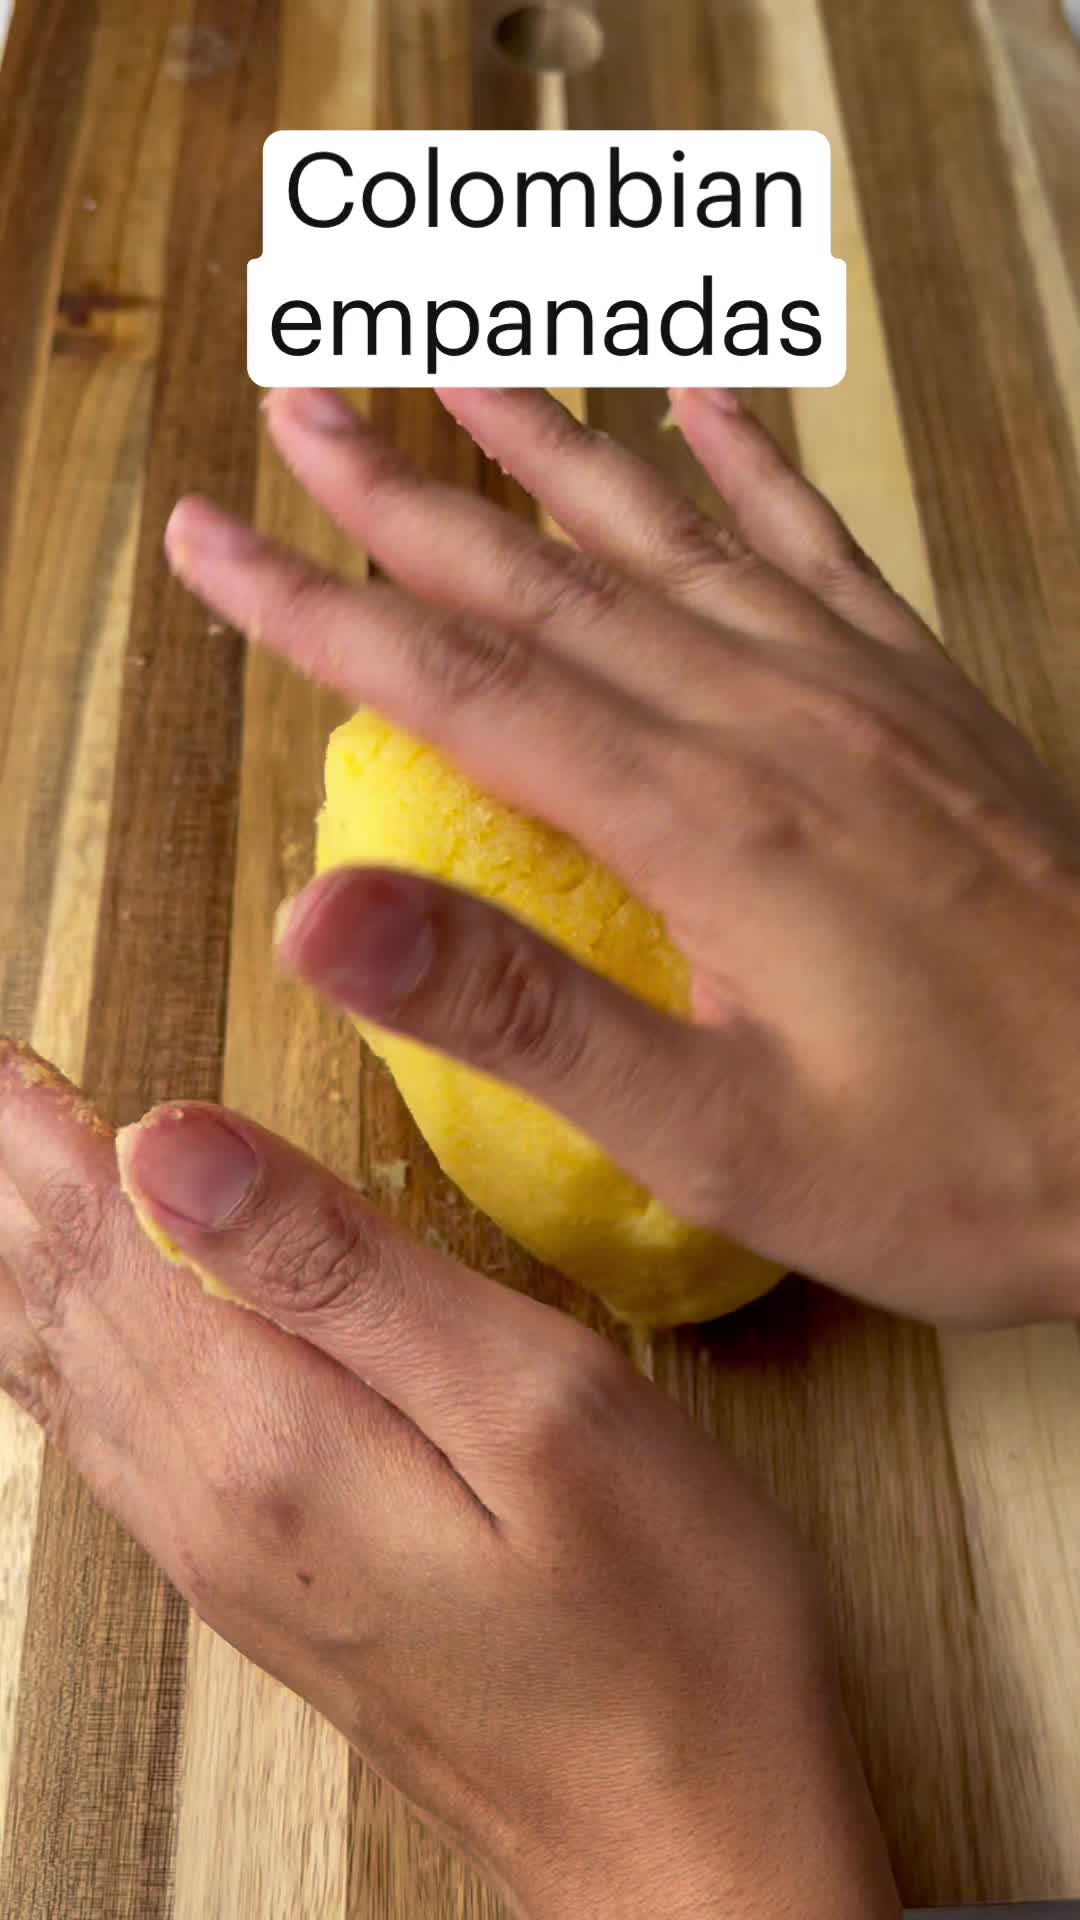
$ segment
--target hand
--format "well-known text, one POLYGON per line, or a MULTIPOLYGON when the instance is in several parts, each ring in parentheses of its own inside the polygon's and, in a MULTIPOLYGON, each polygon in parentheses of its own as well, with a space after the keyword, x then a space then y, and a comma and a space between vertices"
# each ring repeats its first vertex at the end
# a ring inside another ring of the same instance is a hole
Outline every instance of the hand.
POLYGON ((323 576, 198 500, 180 504, 167 537, 173 567, 211 606, 310 673, 439 747, 486 788, 570 833, 659 911, 693 967, 695 1024, 662 1018, 490 908, 431 883, 361 870, 324 876, 303 895, 281 942, 284 962, 355 1011, 519 1085, 580 1126, 676 1213, 875 1302, 941 1322, 991 1323, 1080 1312, 1080 911, 1076 819, 1030 749, 949 662, 928 630, 872 569, 829 508, 728 395, 675 394, 677 423, 732 506, 738 535, 710 523, 643 464, 536 392, 454 392, 442 399, 481 444, 540 498, 581 549, 541 537, 484 502, 423 480, 332 394, 278 393, 269 414, 278 447, 305 485, 400 585, 349 586, 323 576))
POLYGON ((529 1920, 764 1920, 801 1911, 837 1920, 896 1920, 896 1899, 840 1709, 814 1577, 794 1539, 709 1442, 602 1341, 570 1320, 409 1241, 350 1188, 249 1121, 202 1106, 165 1107, 120 1137, 126 1180, 158 1227, 257 1312, 212 1302, 149 1247, 118 1184, 111 1131, 42 1064, 10 1048, 0 1058, 0 1379, 68 1453, 96 1496, 145 1546, 213 1628, 320 1708, 444 1832, 471 1854, 529 1920))

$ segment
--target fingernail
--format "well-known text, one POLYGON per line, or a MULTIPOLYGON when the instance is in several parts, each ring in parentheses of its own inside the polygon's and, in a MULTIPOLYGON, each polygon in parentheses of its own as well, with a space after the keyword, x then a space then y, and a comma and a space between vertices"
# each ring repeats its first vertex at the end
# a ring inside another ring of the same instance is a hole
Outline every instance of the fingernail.
POLYGON ((356 410, 336 390, 318 389, 296 389, 289 392, 286 411, 305 428, 320 433, 350 433, 358 427, 356 410))
POLYGON ((692 399, 696 397, 720 411, 728 413, 735 413, 741 410, 741 404, 737 391, 729 389, 690 389, 668 388, 669 398, 674 404, 684 398, 692 399))
POLYGON ((375 1017, 387 1017, 418 989, 430 972, 435 958, 435 938, 429 889, 423 880, 406 875, 343 870, 322 876, 290 904, 277 940, 283 962, 343 1005, 375 1017))
POLYGON ((193 1107, 173 1107, 154 1113, 124 1132, 120 1146, 124 1167, 137 1193, 152 1205, 161 1207, 174 1217, 211 1232, 224 1227, 249 1195, 259 1173, 259 1162, 253 1147, 220 1116, 193 1107))
POLYGON ((165 533, 165 548, 170 561, 178 572, 183 572, 191 555, 237 559, 249 558, 260 546, 260 538, 249 525, 202 499, 191 497, 178 503, 170 516, 165 533))

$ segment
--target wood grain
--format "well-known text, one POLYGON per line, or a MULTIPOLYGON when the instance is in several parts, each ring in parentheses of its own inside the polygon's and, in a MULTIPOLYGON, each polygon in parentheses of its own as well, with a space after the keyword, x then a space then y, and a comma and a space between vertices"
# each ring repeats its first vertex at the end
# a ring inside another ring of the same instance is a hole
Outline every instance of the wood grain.
MULTIPOLYGON (((359 1173, 359 1041, 329 1009, 282 978, 272 960, 272 918, 282 898, 298 890, 312 871, 314 818, 321 792, 326 736, 346 712, 332 696, 305 684, 268 656, 253 650, 247 663, 222 1097, 352 1179, 359 1173), (266 1074, 267 1045, 275 1049, 276 1071, 266 1074)), ((255 1914, 262 1920, 346 1920, 349 1756, 343 1739, 291 1692, 253 1667, 196 1618, 192 1617, 177 1847, 175 1920, 255 1914)), ((374 8, 312 10, 297 0, 281 0, 276 55, 276 125, 310 128, 371 125, 375 104, 374 8)), ((344 573, 359 571, 356 557, 273 457, 264 432, 258 442, 256 521, 266 533, 289 540, 315 560, 344 573)))
POLYGON ((1076 564, 1080 477, 1057 386, 1045 318, 1025 247, 1008 153, 996 115, 985 47, 970 4, 942 8, 928 0, 885 11, 872 0, 820 0, 852 157, 862 189, 869 251, 885 322, 920 513, 950 650, 995 700, 1015 717, 1054 768, 1074 786, 1080 774, 1080 745, 1070 721, 1080 695, 1080 663, 1065 641, 1080 621, 1080 576, 1076 564), (872 84, 884 64, 891 77, 888 89, 872 84))
MULTIPOLYGON (((164 578, 159 552, 164 521, 177 493, 198 482, 247 510, 253 497, 252 398, 244 382, 243 264, 258 245, 257 200, 232 188, 238 155, 243 165, 272 121, 273 107, 260 66, 270 8, 236 7, 233 39, 212 72, 205 71, 202 16, 160 8, 155 42, 173 85, 184 88, 174 173, 185 182, 209 166, 201 193, 178 192, 171 208, 162 291, 171 324, 163 330, 153 393, 154 460, 147 465, 134 593, 113 776, 125 803, 111 811, 84 1078, 115 1118, 125 1119, 179 1086, 209 1096, 219 1091, 239 745, 241 649, 234 635, 215 645, 204 618, 164 578)), ((140 1916, 164 1913, 170 1902, 175 1769, 184 1675, 185 1619, 181 1605, 146 1559, 93 1505, 57 1457, 45 1464, 33 1563, 5 1844, 4 1895, 12 1911, 42 1919, 61 1910, 75 1919, 110 1911, 120 1886, 140 1916), (63 1857, 42 1845, 44 1833, 66 1834, 63 1857)), ((111 109, 108 81, 127 80, 123 9, 100 13, 89 58, 100 63, 98 112, 111 109)), ((100 291, 124 299, 129 290, 115 284, 100 291)))
MULTIPOLYGON (((365 570, 268 454, 244 368, 244 265, 259 249, 261 140, 273 126, 820 126, 833 142, 834 251, 849 263, 849 375, 837 391, 747 396, 901 588, 1080 794, 1080 63, 1049 0, 677 0, 582 0, 604 33, 603 57, 587 71, 538 77, 495 50, 500 0, 152 0, 22 0, 0 76, 0 797, 7 832, 0 895, 0 1018, 80 1074, 119 1121, 167 1094, 223 1096, 374 1189, 402 1219, 487 1270, 603 1327, 592 1303, 521 1256, 442 1179, 380 1067, 327 1009, 276 976, 269 947, 273 909, 307 875, 324 740, 340 709, 211 621, 168 580, 159 555, 163 521, 180 491, 204 489, 336 568, 365 570), (379 1189, 379 1168, 406 1159, 405 1192, 379 1189)), ((1080 1893, 1080 1342, 1072 1328, 943 1341, 789 1281, 772 1298, 718 1326, 637 1345, 637 1362, 775 1491, 825 1556, 852 1717, 907 1899, 916 1904, 1080 1893)), ((18 1415, 0 1411, 0 1911, 32 1920, 495 1920, 500 1903, 309 1710, 194 1622, 142 1557, 99 1515, 18 1415)), ((420 465, 532 519, 536 508, 463 438, 429 394, 375 393, 362 401, 420 465)), ((663 418, 663 395, 633 391, 567 397, 722 512, 663 418)))
MULTIPOLYGON (((128 31, 126 55, 133 83, 119 111, 103 112, 120 47, 116 9, 103 11, 94 43, 82 41, 91 9, 70 20, 50 16, 48 39, 33 49, 15 37, 0 79, 0 129, 26 142, 49 113, 66 114, 65 138, 50 149, 55 174, 49 211, 39 194, 28 206, 46 240, 30 272, 14 272, 15 251, 29 232, 16 217, 3 223, 12 271, 2 277, 21 297, 4 305, 9 384, 0 383, 0 408, 22 402, 23 433, 14 437, 4 475, 6 553, 4 644, 0 654, 6 728, 0 790, 6 833, 6 879, 0 906, 0 1018, 77 1077, 83 1067, 118 724, 119 690, 127 633, 151 394, 150 355, 127 333, 118 345, 91 299, 105 264, 115 258, 150 313, 160 289, 168 206, 154 196, 136 220, 117 194, 89 207, 88 171, 120 176, 133 162, 166 173, 179 122, 170 100, 154 90, 160 34, 128 31), (26 86, 40 115, 21 126, 9 103, 26 86), (51 356, 54 312, 60 323, 51 356)), ((4 1823, 38 1501, 42 1446, 33 1426, 4 1402, 0 1412, 0 1830, 4 1823)), ((20 170, 4 165, 0 176, 10 189, 20 170)), ((41 152, 37 188, 49 175, 41 152)))

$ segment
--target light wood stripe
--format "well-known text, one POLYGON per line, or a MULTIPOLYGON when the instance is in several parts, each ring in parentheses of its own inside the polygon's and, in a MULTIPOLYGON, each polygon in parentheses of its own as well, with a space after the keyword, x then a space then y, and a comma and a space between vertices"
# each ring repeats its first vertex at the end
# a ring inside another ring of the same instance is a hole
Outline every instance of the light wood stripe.
POLYGON ((1080 476, 1063 426, 1045 319, 1021 234, 1017 195, 997 120, 983 45, 969 3, 945 8, 920 0, 884 15, 872 0, 821 0, 841 104, 865 210, 866 228, 937 593, 950 649, 998 704, 1013 714, 1052 765, 1074 785, 1080 780, 1080 744, 1068 718, 1080 708, 1080 663, 1067 640, 1080 623, 1080 584, 1075 559, 1080 512, 1080 476), (883 66, 893 77, 887 89, 874 83, 883 66))
POLYGON ((820 17, 813 0, 759 0, 759 63, 776 127, 813 127, 829 137, 832 156, 833 253, 848 264, 848 364, 844 380, 836 389, 795 391, 791 398, 795 435, 802 471, 830 497, 854 534, 901 594, 936 628, 938 607, 919 519, 876 290, 867 251, 854 174, 820 17))
MULTIPOLYGON (((326 736, 345 709, 256 650, 246 668, 243 745, 223 1097, 352 1179, 359 1169, 359 1045, 342 1020, 280 977, 272 960, 272 921, 279 902, 308 879, 326 736), (275 1071, 267 1076, 267 1048, 275 1055, 275 1071)), ((175 1920, 206 1920, 207 1915, 259 1915, 261 1920, 346 1920, 350 1757, 344 1740, 291 1692, 253 1667, 197 1618, 192 1617, 177 1849, 175 1920)), ((307 0, 282 0, 277 57, 277 125, 310 128, 363 127, 375 122, 375 8, 363 3, 313 35, 307 0)), ((356 571, 356 557, 285 472, 261 434, 255 514, 260 527, 342 573, 356 571)))
MULTIPOLYGON (((157 13, 144 37, 126 33, 128 9, 101 10, 93 56, 107 65, 96 70, 101 155, 117 125, 114 70, 131 126, 135 155, 116 154, 104 179, 122 206, 127 157, 139 157, 140 141, 161 135, 162 150, 142 157, 159 169, 163 195, 153 201, 157 233, 167 221, 165 272, 150 291, 164 296, 171 320, 155 379, 153 419, 158 455, 145 493, 115 771, 124 803, 112 811, 85 1070, 91 1086, 119 1118, 187 1079, 188 1090, 215 1093, 233 837, 227 813, 236 807, 230 733, 234 730, 240 651, 231 644, 235 693, 231 699, 227 650, 206 644, 205 620, 162 590, 160 539, 166 509, 184 481, 198 478, 248 506, 252 488, 233 461, 228 395, 219 395, 230 367, 243 368, 243 265, 257 241, 257 222, 213 193, 184 194, 170 208, 169 181, 174 168, 189 180, 207 164, 219 191, 229 185, 230 155, 249 144, 251 111, 258 112, 258 23, 252 9, 236 13, 229 59, 205 73, 206 42, 188 33, 184 7, 157 13), (204 329, 197 308, 215 251, 223 264, 214 330, 204 329), (158 121, 140 117, 179 93, 158 121), (164 1003, 159 984, 167 973, 173 989, 164 1003), (101 1012, 122 1005, 125 1020, 101 1012)), ((61 1912, 77 1920, 114 1909, 118 1889, 147 1920, 170 1906, 174 1784, 185 1661, 185 1622, 177 1597, 132 1544, 104 1519, 56 1457, 44 1465, 19 1699, 19 1737, 11 1773, 3 1894, 10 1909, 35 1920, 61 1912), (66 1835, 62 1852, 47 1844, 47 1835, 66 1835)), ((124 332, 123 315, 140 312, 146 289, 116 279, 132 255, 120 248, 92 292, 121 297, 114 343, 139 359, 154 339, 124 332)), ((77 299, 61 313, 77 330, 84 303, 77 299)), ((140 232, 138 194, 128 208, 134 233, 140 232)), ((256 123, 261 137, 273 114, 268 101, 256 123)))
POLYGON ((988 14, 992 19, 996 38, 1022 105, 1027 140, 1037 163, 1040 181, 1057 234, 1063 266, 1071 282, 1074 299, 1080 304, 1080 170, 1076 164, 1077 114, 1080 97, 1080 23, 1075 0, 1069 0, 1072 33, 1058 0, 988 0, 976 0, 976 15, 981 25, 988 14))
POLYGON ((1060 404, 1071 435, 1075 459, 1080 456, 1080 186, 1077 181, 1076 129, 1080 115, 1080 60, 1059 14, 1049 45, 1044 30, 1032 35, 1029 22, 1010 0, 973 0, 974 16, 982 36, 1003 140, 1008 148, 1023 235, 1046 324, 1048 345, 1057 380, 1060 404))
MULTIPOLYGON (((868 200, 870 235, 948 643, 1068 777, 1076 778, 1078 679, 1067 643, 1077 609, 1078 474, 1059 377, 1075 317, 1059 280, 1054 216, 1031 164, 1030 137, 985 9, 911 7, 893 19, 886 46, 868 9, 823 2, 857 164, 868 200), (885 57, 894 73, 883 121, 864 112, 870 64, 885 57), (932 113, 930 59, 939 73, 967 77, 952 114, 932 113), (900 224, 913 190, 896 168, 892 190, 879 168, 900 152, 913 163, 921 220, 900 224), (956 261, 951 278, 939 272, 946 249, 956 261)), ((1057 1462, 1080 1445, 1080 1347, 1071 1328, 984 1338, 944 1337, 941 1346, 945 1398, 977 1612, 972 1623, 982 1687, 978 1748, 967 1761, 972 1790, 973 1884, 985 1898, 1073 1892, 1079 1867, 1074 1824, 1061 1813, 1077 1802, 1080 1702, 1060 1681, 1079 1650, 1076 1615, 1064 1584, 1080 1522, 1080 1485, 1057 1462)))
MULTIPOLYGON (((34 457, 7 467, 24 496, 8 505, 13 518, 0 681, 6 663, 8 731, 0 788, 6 847, 6 876, 0 912, 4 974, 0 1017, 75 1077, 82 1072, 99 910, 151 386, 150 355, 127 344, 116 351, 99 313, 63 316, 52 362, 42 359, 37 403, 33 387, 20 389, 37 438, 34 457)), ((136 225, 113 203, 83 209, 79 196, 91 150, 95 169, 137 158, 165 164, 179 125, 169 97, 153 99, 153 155, 138 148, 151 117, 93 111, 83 140, 79 110, 70 98, 65 106, 72 143, 63 194, 75 217, 55 219, 56 285, 33 292, 44 304, 29 320, 36 337, 47 347, 58 284, 73 294, 96 285, 100 266, 120 250, 130 271, 126 284, 151 296, 160 292, 168 206, 157 205, 136 225)), ((3 1837, 42 1457, 38 1430, 5 1401, 0 1403, 0 1842, 3 1837)), ((108 91, 103 34, 80 51, 80 28, 57 18, 67 56, 58 69, 87 102, 108 91)), ((154 85, 154 41, 129 30, 126 58, 144 93, 154 85)), ((12 44, 5 81, 35 97, 22 46, 12 44)), ((16 128, 16 115, 0 86, 0 127, 16 128)), ((55 85, 55 48, 48 38, 40 47, 55 85)), ((4 230, 17 246, 20 227, 13 221, 4 230)), ((6 389, 11 399, 20 398, 19 377, 6 389)), ((93 24, 89 8, 79 15, 82 29, 93 24)), ((31 21, 26 7, 20 9, 20 30, 31 21)), ((24 295, 35 283, 19 272, 24 295)), ((15 177, 0 161, 0 179, 15 177)))
MULTIPOLYGON (((1080 1800, 1080 1695, 1062 1680, 1080 1655, 1080 1342, 1075 1328, 1042 1328, 981 1338, 947 1336, 942 1339, 948 1406, 981 1606, 1032 1739, 1026 1768, 1013 1768, 1007 1786, 1019 1821, 1029 1821, 1042 1833, 1056 1884, 1063 1890, 1080 1886, 1080 1833, 1073 1813, 1080 1800)), ((1011 158, 1018 205, 1057 380, 1061 422, 1071 437, 1074 461, 1080 453, 1080 315, 1064 249, 1068 230, 1058 226, 1060 205, 1048 194, 1039 156, 1042 122, 1071 95, 1074 115, 1080 114, 1080 65, 1059 20, 1034 33, 1013 5, 975 0, 975 16, 982 35, 1002 133, 1011 158), (1025 91, 1012 64, 1021 51, 1039 60, 1045 83, 1025 91), (1053 60, 1054 28, 1060 28, 1059 60, 1053 60)), ((1027 1875, 1027 1892, 1046 1886, 1046 1868, 1027 1875)))

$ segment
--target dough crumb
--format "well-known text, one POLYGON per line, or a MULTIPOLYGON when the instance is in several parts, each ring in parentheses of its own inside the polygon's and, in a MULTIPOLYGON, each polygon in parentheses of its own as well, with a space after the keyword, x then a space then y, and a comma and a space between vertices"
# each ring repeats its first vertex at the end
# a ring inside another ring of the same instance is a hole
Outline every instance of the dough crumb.
POLYGON ((392 1192, 401 1193, 407 1188, 410 1171, 410 1163, 403 1158, 373 1162, 371 1166, 371 1176, 376 1185, 392 1192))
POLYGON ((46 1086, 60 1093, 70 1096, 74 1091, 72 1085, 58 1069, 39 1055, 29 1044, 11 1037, 5 1037, 0 1044, 0 1060, 9 1061, 20 1081, 24 1087, 46 1086))
POLYGON ((10 1038, 0 1039, 0 1060, 9 1060, 22 1085, 28 1089, 39 1087, 46 1088, 62 1097, 73 1120, 78 1124, 103 1137, 112 1138, 113 1130, 105 1118, 77 1087, 52 1063, 44 1059, 27 1043, 10 1038))

